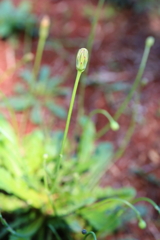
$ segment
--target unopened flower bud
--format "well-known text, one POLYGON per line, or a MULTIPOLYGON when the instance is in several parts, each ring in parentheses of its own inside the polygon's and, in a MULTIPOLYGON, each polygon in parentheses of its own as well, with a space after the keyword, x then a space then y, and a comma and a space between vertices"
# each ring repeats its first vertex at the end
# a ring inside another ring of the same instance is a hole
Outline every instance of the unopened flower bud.
POLYGON ((50 20, 48 16, 46 14, 42 19, 40 24, 40 28, 39 33, 40 37, 47 38, 48 34, 49 34, 50 20))
POLYGON ((141 219, 138 224, 139 228, 144 229, 145 229, 147 225, 145 221, 142 219, 141 219))
POLYGON ((117 131, 119 128, 119 124, 115 121, 113 120, 110 122, 110 126, 113 131, 117 131))
POLYGON ((146 43, 146 44, 149 48, 153 46, 155 41, 154 37, 150 36, 148 38, 147 36, 146 43))
POLYGON ((83 72, 86 68, 88 61, 88 50, 86 48, 82 48, 78 51, 77 56, 76 63, 76 67, 78 71, 83 72))

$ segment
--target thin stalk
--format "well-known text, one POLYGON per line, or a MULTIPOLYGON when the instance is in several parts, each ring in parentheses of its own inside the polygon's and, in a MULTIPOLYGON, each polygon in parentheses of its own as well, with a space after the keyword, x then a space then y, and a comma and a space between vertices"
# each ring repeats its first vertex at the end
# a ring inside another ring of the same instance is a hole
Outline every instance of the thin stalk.
POLYGON ((29 235, 26 235, 18 233, 10 227, 10 226, 3 217, 1 213, 0 214, 0 219, 1 223, 5 226, 8 232, 9 232, 14 236, 18 237, 19 238, 23 238, 21 239, 26 238, 28 239, 29 235))
POLYGON ((45 43, 49 33, 50 20, 48 16, 47 15, 43 17, 40 25, 39 32, 39 37, 38 46, 37 48, 35 60, 33 70, 33 88, 36 80, 37 80, 37 76, 39 72, 41 62, 42 58, 42 56, 44 49, 45 43))
POLYGON ((97 208, 95 207, 100 207, 102 205, 106 204, 110 202, 119 202, 123 204, 124 204, 130 208, 134 211, 136 215, 138 220, 139 220, 140 223, 142 220, 140 213, 132 204, 125 200, 118 198, 110 198, 108 199, 103 201, 95 204, 95 205, 90 207, 91 210, 97 208))
POLYGON ((148 198, 144 197, 139 197, 141 198, 136 198, 138 199, 133 200, 133 204, 138 203, 136 202, 144 201, 150 203, 158 212, 160 215, 160 207, 152 200, 148 198))
POLYGON ((65 129, 64 133, 61 147, 59 157, 56 164, 55 169, 55 181, 51 192, 52 192, 55 186, 55 182, 57 181, 60 167, 62 161, 64 148, 65 146, 65 144, 68 132, 70 123, 72 112, 75 99, 76 92, 78 87, 78 85, 80 78, 82 72, 81 71, 77 71, 76 79, 75 82, 73 90, 70 104, 67 118, 65 129))
POLYGON ((108 112, 109 111, 107 111, 103 109, 96 109, 92 111, 89 115, 89 117, 91 117, 95 115, 96 114, 101 114, 105 116, 109 121, 110 126, 113 131, 115 131, 119 129, 119 125, 108 112))
MULTIPOLYGON (((91 55, 91 54, 95 37, 96 30, 98 22, 103 5, 105 1, 106 0, 99 0, 97 7, 96 12, 94 16, 93 21, 87 43, 87 47, 89 54, 90 57, 91 55)), ((84 106, 84 101, 85 89, 85 85, 84 80, 86 76, 88 71, 88 66, 80 84, 79 100, 78 105, 79 105, 78 110, 79 110, 78 114, 78 118, 82 115, 84 106)), ((89 67, 89 62, 90 60, 89 58, 88 65, 89 67)))
MULTIPOLYGON (((140 82, 146 66, 151 47, 146 44, 148 43, 146 43, 144 51, 140 65, 137 75, 133 84, 129 93, 122 104, 121 105, 115 114, 114 117, 115 121, 116 119, 117 121, 126 108, 128 104, 132 98, 134 94, 135 91, 139 85, 140 82)), ((109 124, 108 124, 97 133, 96 138, 97 139, 103 136, 109 129, 109 124)))
POLYGON ((87 232, 84 238, 84 240, 90 235, 92 235, 94 240, 97 240, 96 235, 93 231, 89 231, 91 232, 87 232))
POLYGON ((36 53, 34 65, 33 70, 33 74, 34 82, 36 81, 37 77, 39 71, 42 58, 42 56, 44 49, 46 38, 41 36, 40 37, 38 43, 38 45, 36 53))
POLYGON ((48 226, 54 235, 55 235, 56 239, 57 240, 63 240, 61 238, 57 232, 53 225, 49 224, 48 226))
POLYGON ((114 120, 113 119, 112 117, 106 110, 102 109, 96 109, 92 111, 89 115, 89 117, 92 117, 96 114, 100 114, 98 113, 102 114, 107 117, 110 123, 114 120))

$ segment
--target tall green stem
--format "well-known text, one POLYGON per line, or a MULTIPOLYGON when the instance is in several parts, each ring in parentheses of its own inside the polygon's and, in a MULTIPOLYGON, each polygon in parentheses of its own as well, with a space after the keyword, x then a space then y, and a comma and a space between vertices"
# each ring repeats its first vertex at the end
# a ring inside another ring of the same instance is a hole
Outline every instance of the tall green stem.
POLYGON ((49 32, 50 20, 48 16, 44 16, 42 19, 40 26, 39 33, 39 37, 38 46, 37 48, 35 60, 33 70, 33 80, 34 82, 32 83, 35 83, 39 71, 42 58, 42 56, 46 40, 48 36, 49 32))
MULTIPOLYGON (((134 94, 134 93, 138 86, 140 82, 145 69, 148 58, 150 51, 151 46, 149 45, 147 41, 146 41, 146 43, 144 51, 141 62, 137 75, 131 89, 129 93, 122 104, 121 105, 115 114, 114 117, 115 120, 118 120, 122 113, 123 113, 127 106, 134 94)), ((98 132, 96 137, 97 139, 101 137, 108 131, 110 127, 108 123, 107 125, 98 132)), ((146 39, 148 40, 150 38, 146 39)))
MULTIPOLYGON (((69 128, 70 122, 71 117, 74 103, 75 99, 76 92, 78 87, 78 85, 80 78, 82 72, 81 71, 77 71, 76 79, 75 82, 72 94, 70 105, 67 118, 65 129, 64 133, 61 147, 59 156, 58 160, 56 164, 55 171, 55 176, 54 180, 57 181, 58 176, 61 163, 63 157, 63 153, 64 149, 67 136, 69 128)), ((55 186, 55 182, 54 184, 53 188, 55 186)))
POLYGON ((45 44, 46 39, 44 37, 40 37, 38 43, 38 45, 36 53, 34 65, 33 69, 33 73, 34 81, 36 81, 37 77, 39 71, 42 58, 42 56, 45 44))

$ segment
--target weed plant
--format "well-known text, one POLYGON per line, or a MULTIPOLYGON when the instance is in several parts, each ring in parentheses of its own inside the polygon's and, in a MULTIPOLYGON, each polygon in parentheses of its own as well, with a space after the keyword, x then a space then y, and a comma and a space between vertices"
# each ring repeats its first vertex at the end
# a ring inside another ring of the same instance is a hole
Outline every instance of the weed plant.
MULTIPOLYGON (((111 129, 118 130, 118 124, 108 113, 103 110, 96 110, 89 116, 84 116, 79 119, 81 130, 80 138, 79 142, 74 141, 67 138, 74 102, 78 85, 81 75, 86 68, 88 60, 88 51, 84 48, 78 51, 76 64, 77 70, 77 74, 73 91, 64 133, 54 131, 46 134, 40 129, 33 132, 21 138, 17 134, 11 124, 2 117, 0 119, 0 131, 1 135, 0 142, 0 193, 1 211, 11 216, 8 221, 8 224, 1 214, 0 219, 2 223, 0 230, 0 239, 9 239, 49 239, 53 237, 58 240, 63 239, 78 239, 80 231, 84 226, 91 230, 95 230, 99 234, 109 234, 122 224, 121 216, 130 208, 134 211, 138 220, 139 227, 143 229, 147 226, 139 211, 133 204, 139 201, 145 201, 149 202, 159 211, 158 206, 151 200, 147 198, 135 199, 135 191, 131 188, 114 189, 110 187, 100 188, 99 181, 103 173, 113 156, 113 147, 111 143, 107 142, 100 142, 95 144, 96 130, 91 118, 93 114, 102 113, 109 119, 111 129)), ((153 43, 153 38, 148 38, 146 44, 148 51, 153 43)), ((130 97, 133 90, 131 90, 130 97)))
MULTIPOLYGON (((0 119, 0 205, 1 212, 0 217, 1 224, 0 229, 0 239, 5 239, 16 240, 25 239, 29 240, 54 239, 59 240, 64 239, 68 240, 81 238, 80 232, 84 227, 90 229, 88 233, 83 231, 86 239, 90 234, 96 239, 95 233, 90 230, 94 230, 99 236, 106 235, 112 232, 123 224, 122 218, 126 213, 128 208, 132 209, 137 218, 139 227, 143 229, 146 227, 146 223, 143 219, 139 210, 133 205, 140 201, 146 201, 152 204, 156 210, 160 211, 158 206, 151 200, 147 198, 134 199, 136 194, 134 188, 126 188, 114 189, 110 187, 100 187, 99 183, 101 178, 114 157, 114 146, 109 142, 95 141, 100 137, 110 128, 113 130, 118 130, 120 125, 116 122, 125 109, 128 103, 131 99, 141 79, 148 57, 150 49, 154 42, 153 38, 149 37, 146 42, 145 50, 137 76, 133 85, 125 100, 113 118, 104 109, 96 109, 88 115, 80 114, 78 118, 78 124, 80 125, 79 140, 73 138, 67 139, 74 103, 79 82, 82 74, 86 69, 89 57, 87 49, 83 48, 78 51, 76 62, 77 73, 73 90, 64 133, 59 131, 44 131, 40 128, 22 137, 17 130, 2 115, 0 119), (95 114, 102 114, 110 121, 107 125, 97 133, 91 117, 95 114)), ((42 22, 40 27, 38 47, 32 72, 24 74, 32 94, 31 96, 37 96, 37 87, 41 97, 47 90, 47 96, 53 93, 51 86, 47 89, 46 84, 56 83, 55 79, 50 80, 49 68, 44 67, 40 69, 43 50, 49 29, 49 19, 45 17, 42 22)), ((12 103, 7 101, 11 114, 14 109, 12 103)), ((92 46, 94 36, 93 32, 90 40, 92 46)), ((94 29, 97 21, 97 19, 94 24, 94 29)), ((99 2, 103 5, 103 0, 99 2)))
POLYGON ((8 105, 13 108, 17 112, 23 112, 26 110, 29 112, 28 117, 31 122, 35 124, 42 124, 45 122, 44 111, 46 115, 46 111, 51 114, 62 119, 65 119, 67 114, 65 108, 64 108, 52 100, 54 97, 67 95, 69 93, 69 89, 61 86, 64 80, 62 76, 56 76, 52 77, 51 69, 48 65, 41 66, 41 62, 44 48, 46 40, 48 36, 50 23, 49 19, 46 15, 42 20, 39 32, 39 39, 33 69, 26 68, 21 71, 20 76, 23 82, 16 84, 15 89, 16 96, 11 96, 13 97, 8 98, 7 102, 0 103, 3 107, 8 105))

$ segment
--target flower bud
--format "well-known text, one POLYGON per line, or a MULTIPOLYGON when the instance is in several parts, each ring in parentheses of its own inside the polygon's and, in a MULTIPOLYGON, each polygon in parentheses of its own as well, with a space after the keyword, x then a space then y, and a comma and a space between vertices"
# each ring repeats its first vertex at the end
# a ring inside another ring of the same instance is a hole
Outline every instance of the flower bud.
POLYGON ((79 49, 79 50, 77 54, 76 65, 77 70, 81 72, 83 72, 86 68, 88 61, 88 50, 86 48, 83 48, 79 49))
POLYGON ((146 226, 146 222, 142 219, 141 219, 138 224, 139 228, 144 229, 145 229, 147 225, 146 226))
POLYGON ((154 37, 150 36, 148 38, 147 36, 146 43, 146 44, 149 48, 153 46, 155 41, 154 37))
POLYGON ((40 28, 39 33, 40 37, 44 38, 48 38, 47 37, 49 33, 50 20, 48 16, 46 14, 42 19, 40 24, 40 28))
POLYGON ((119 128, 119 124, 115 121, 113 120, 110 122, 110 126, 113 131, 117 131, 119 128))

